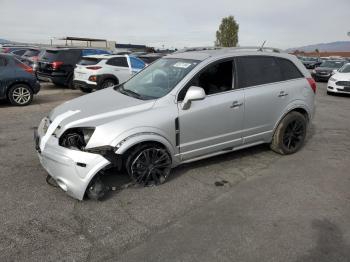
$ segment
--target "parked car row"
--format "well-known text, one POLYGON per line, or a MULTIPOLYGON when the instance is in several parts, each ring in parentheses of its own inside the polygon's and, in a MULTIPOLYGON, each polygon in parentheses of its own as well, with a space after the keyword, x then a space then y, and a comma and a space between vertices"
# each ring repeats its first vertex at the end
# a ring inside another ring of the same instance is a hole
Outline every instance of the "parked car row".
POLYGON ((346 64, 346 60, 328 60, 324 62, 319 66, 312 71, 312 75, 316 82, 317 81, 328 81, 329 79, 335 71, 339 69, 345 64, 346 64))
POLYGON ((46 49, 39 55, 36 68, 35 68, 38 79, 45 82, 50 82, 56 85, 60 85, 67 86, 73 89, 74 72, 75 66, 84 56, 101 54, 110 54, 110 52, 105 50, 100 49, 82 48, 49 48, 51 49, 46 49))
MULTIPOLYGON (((165 54, 138 52, 121 55, 114 55, 104 49, 90 48, 58 47, 52 48, 40 48, 36 46, 16 45, 5 45, 0 47, 0 54, 6 54, 8 58, 27 67, 27 72, 31 67, 30 71, 31 77, 36 78, 42 82, 50 82, 56 85, 65 86, 72 88, 78 88, 87 93, 97 90, 123 83, 136 73, 163 56, 165 54)), ((2 74, 10 74, 1 79, 4 83, 8 76, 13 79, 17 74, 11 74, 7 71, 2 70, 2 74)), ((25 102, 20 105, 28 105, 32 100, 32 98, 25 102)), ((34 95, 36 91, 32 90, 34 95)), ((9 66, 13 63, 8 63, 9 66)))

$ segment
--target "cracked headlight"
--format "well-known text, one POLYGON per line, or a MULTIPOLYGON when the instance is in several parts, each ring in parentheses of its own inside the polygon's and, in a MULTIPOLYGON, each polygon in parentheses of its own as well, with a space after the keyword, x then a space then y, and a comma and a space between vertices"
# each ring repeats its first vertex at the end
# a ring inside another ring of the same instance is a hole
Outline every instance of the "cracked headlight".
POLYGON ((89 127, 83 127, 81 128, 72 128, 67 130, 60 136, 59 141, 59 145, 70 149, 80 150, 83 151, 88 143, 94 132, 95 128, 89 127))

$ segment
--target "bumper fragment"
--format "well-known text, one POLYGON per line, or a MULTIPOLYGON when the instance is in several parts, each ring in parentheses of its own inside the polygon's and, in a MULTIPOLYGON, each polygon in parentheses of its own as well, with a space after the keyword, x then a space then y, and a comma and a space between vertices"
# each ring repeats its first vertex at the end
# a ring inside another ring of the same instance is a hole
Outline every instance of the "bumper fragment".
POLYGON ((102 156, 98 154, 69 149, 59 146, 57 138, 51 137, 46 144, 45 148, 41 152, 40 147, 40 138, 37 131, 35 130, 34 135, 35 147, 37 151, 40 162, 43 167, 47 172, 57 183, 62 190, 72 197, 81 200, 83 199, 86 189, 93 177, 100 171, 112 163, 102 156))

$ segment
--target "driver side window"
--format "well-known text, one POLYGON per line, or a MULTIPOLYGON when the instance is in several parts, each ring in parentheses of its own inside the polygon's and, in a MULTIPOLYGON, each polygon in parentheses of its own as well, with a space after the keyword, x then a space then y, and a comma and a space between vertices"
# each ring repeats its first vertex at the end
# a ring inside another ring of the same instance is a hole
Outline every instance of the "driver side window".
POLYGON ((193 86, 197 86, 202 87, 207 95, 216 94, 216 93, 225 92, 233 89, 233 78, 234 66, 233 59, 227 60, 215 63, 208 66, 203 70, 196 75, 180 92, 178 97, 178 101, 182 101, 184 98, 189 87, 193 86))

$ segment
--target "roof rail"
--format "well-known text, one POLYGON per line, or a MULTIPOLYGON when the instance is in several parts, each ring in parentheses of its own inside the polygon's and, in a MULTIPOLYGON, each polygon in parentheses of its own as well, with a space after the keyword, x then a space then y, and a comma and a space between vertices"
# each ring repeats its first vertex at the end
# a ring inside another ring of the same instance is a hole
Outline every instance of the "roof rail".
POLYGON ((197 47, 185 48, 177 51, 174 53, 180 53, 196 51, 215 50, 239 51, 243 50, 260 51, 262 52, 267 51, 278 53, 282 53, 283 52, 281 49, 270 47, 252 46, 232 47, 215 47, 211 46, 209 47, 197 47))
POLYGON ((221 47, 209 46, 205 47, 206 46, 202 47, 194 47, 184 48, 179 50, 175 52, 174 53, 174 54, 177 53, 189 52, 196 51, 213 50, 219 50, 223 48, 221 47))
POLYGON ((271 47, 252 46, 243 46, 241 47, 228 47, 229 49, 240 50, 247 50, 264 51, 269 51, 279 53, 283 52, 282 50, 277 48, 271 47))

